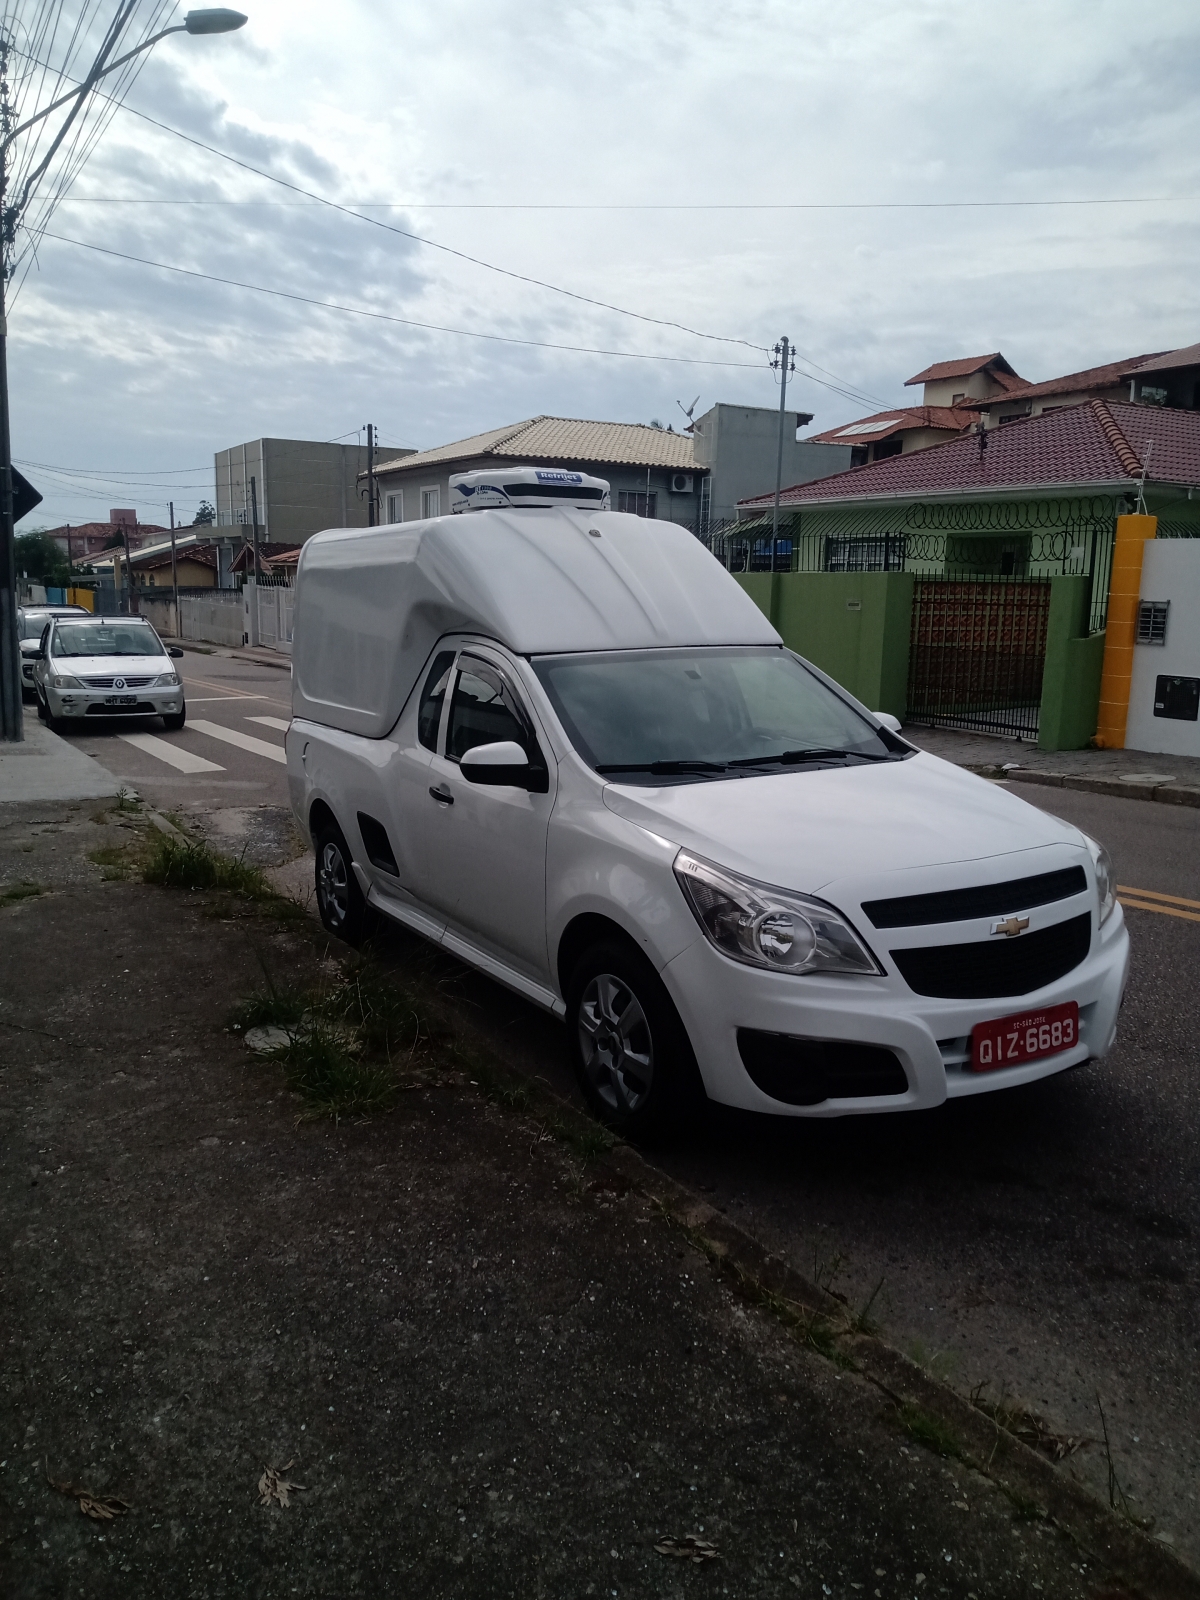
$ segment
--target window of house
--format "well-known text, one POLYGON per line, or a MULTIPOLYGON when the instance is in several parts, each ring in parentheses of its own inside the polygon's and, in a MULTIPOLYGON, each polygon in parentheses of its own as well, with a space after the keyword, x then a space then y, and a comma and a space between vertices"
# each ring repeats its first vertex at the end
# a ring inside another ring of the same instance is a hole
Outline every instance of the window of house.
POLYGON ((423 487, 421 491, 421 515, 423 519, 433 518, 440 515, 440 489, 437 485, 430 487, 423 487))
POLYGON ((395 523, 403 521, 403 490, 386 493, 386 515, 388 523, 395 523))
POLYGON ((952 406, 957 406, 965 397, 965 392, 963 391, 952 394, 952 406))
POLYGON ((901 454, 903 449, 903 440, 901 435, 896 435, 888 439, 876 443, 873 448, 873 460, 880 461, 901 454))
POLYGON ((657 514, 657 491, 618 491, 618 511, 634 514, 643 517, 655 518, 657 514))

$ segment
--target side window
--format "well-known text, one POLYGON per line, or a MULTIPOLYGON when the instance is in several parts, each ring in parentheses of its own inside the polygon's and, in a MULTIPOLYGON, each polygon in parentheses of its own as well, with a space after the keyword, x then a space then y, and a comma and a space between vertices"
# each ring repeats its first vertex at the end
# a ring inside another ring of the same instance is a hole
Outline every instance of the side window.
POLYGON ((47 622, 41 634, 40 643, 40 647, 43 653, 47 650, 48 642, 51 630, 51 623, 47 622))
POLYGON ((466 751, 479 745, 503 741, 515 741, 530 755, 531 761, 540 764, 540 757, 519 703, 510 687, 493 668, 473 657, 462 656, 450 710, 446 748, 447 758, 459 760, 466 751))
POLYGON ((431 668, 422 691, 418 709, 418 739, 423 746, 431 751, 436 752, 438 734, 444 698, 455 656, 455 651, 444 651, 438 653, 431 668))

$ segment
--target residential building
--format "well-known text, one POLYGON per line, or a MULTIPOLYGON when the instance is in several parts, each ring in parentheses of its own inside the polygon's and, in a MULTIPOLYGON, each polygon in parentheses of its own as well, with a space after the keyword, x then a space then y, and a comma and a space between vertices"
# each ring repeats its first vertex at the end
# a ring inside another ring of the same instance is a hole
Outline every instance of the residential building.
MULTIPOLYGON (((707 468, 707 478, 702 478, 698 519, 700 533, 735 520, 738 500, 774 487, 777 470, 780 416, 778 408, 717 403, 692 424, 693 458, 698 468, 707 468)), ((853 454, 846 444, 797 439, 797 431, 813 421, 810 413, 787 411, 784 418, 782 486, 806 482, 850 466, 853 454)))
POLYGON ((367 465, 367 450, 361 445, 263 437, 215 453, 217 527, 244 526, 249 537, 256 498, 260 541, 297 544, 324 528, 366 526, 369 516, 361 479, 367 465))
POLYGON ((651 426, 558 418, 543 415, 438 447, 386 461, 376 468, 382 522, 414 521, 449 511, 449 475, 515 462, 599 474, 610 482, 613 508, 694 526, 699 506, 699 482, 708 472, 696 465, 690 436, 651 426))
MULTIPOLYGON (((300 544, 292 544, 264 541, 260 538, 258 549, 259 566, 264 576, 288 572, 295 573, 301 548, 300 544)), ((250 576, 254 575, 254 550, 252 544, 246 543, 238 552, 231 564, 231 571, 236 574, 250 576)))
POLYGON ((1000 396, 968 397, 961 406, 990 428, 1094 399, 1110 402, 1126 402, 1188 410, 1200 409, 1200 344, 1175 350, 1134 356, 1044 382, 1023 383, 1000 396))
POLYGON ((131 551, 137 549, 170 531, 160 525, 139 523, 135 512, 111 510, 108 522, 89 522, 62 526, 46 530, 45 536, 54 542, 73 564, 86 564, 102 551, 108 550, 127 537, 131 551))
POLYGON ((989 402, 993 397, 1004 396, 1024 383, 999 351, 987 355, 937 362, 907 380, 905 386, 923 385, 922 405, 880 412, 815 436, 814 443, 850 445, 855 466, 926 448, 953 438, 977 423, 978 413, 967 408, 967 401, 989 402))

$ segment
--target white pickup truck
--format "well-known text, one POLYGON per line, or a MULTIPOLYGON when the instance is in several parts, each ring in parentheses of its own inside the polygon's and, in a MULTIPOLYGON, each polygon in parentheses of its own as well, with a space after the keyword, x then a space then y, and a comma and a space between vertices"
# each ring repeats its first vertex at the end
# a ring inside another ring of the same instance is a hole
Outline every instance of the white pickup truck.
POLYGON ((702 1090, 713 1102, 779 1114, 820 1117, 916 1108, 1028 1082, 1105 1055, 1112 1044, 1128 966, 1128 940, 1105 851, 1082 833, 998 787, 919 750, 790 649, 739 586, 685 528, 607 510, 607 484, 582 475, 510 469, 458 479, 453 493, 469 514, 314 536, 301 551, 294 624, 293 717, 285 742, 295 815, 314 839, 319 910, 328 929, 355 942, 372 906, 563 1018, 580 1085, 597 1114, 635 1137, 663 1126, 702 1090))

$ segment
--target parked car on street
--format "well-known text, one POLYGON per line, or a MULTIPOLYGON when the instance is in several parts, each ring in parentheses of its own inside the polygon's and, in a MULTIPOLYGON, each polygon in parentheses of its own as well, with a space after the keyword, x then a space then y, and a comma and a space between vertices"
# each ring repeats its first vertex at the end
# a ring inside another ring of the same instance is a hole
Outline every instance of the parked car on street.
POLYGON ((539 496, 534 470, 480 473, 494 508, 382 528, 322 532, 300 555, 294 629, 293 716, 285 741, 294 812, 315 841, 317 901, 325 927, 354 943, 370 907, 396 919, 564 1019, 579 1085, 599 1116, 637 1136, 674 1119, 698 1089, 724 1105, 802 1117, 912 1109, 1021 1084, 1103 1057, 1112 1045, 1127 972, 1128 941, 1107 855, 1097 842, 999 787, 921 751, 789 648, 741 587, 685 528, 600 508, 593 478, 539 496))
POLYGON ((33 700, 36 696, 34 676, 38 647, 47 622, 51 617, 72 615, 87 616, 92 615, 84 607, 73 605, 51 606, 47 604, 17 608, 17 631, 21 662, 22 700, 33 700))
POLYGON ((94 617, 88 614, 85 620, 73 617, 52 618, 45 626, 35 659, 35 684, 39 715, 56 733, 89 719, 161 717, 165 728, 175 730, 185 726, 186 708, 182 680, 168 657, 182 658, 183 650, 165 647, 150 622, 138 617, 94 617))

